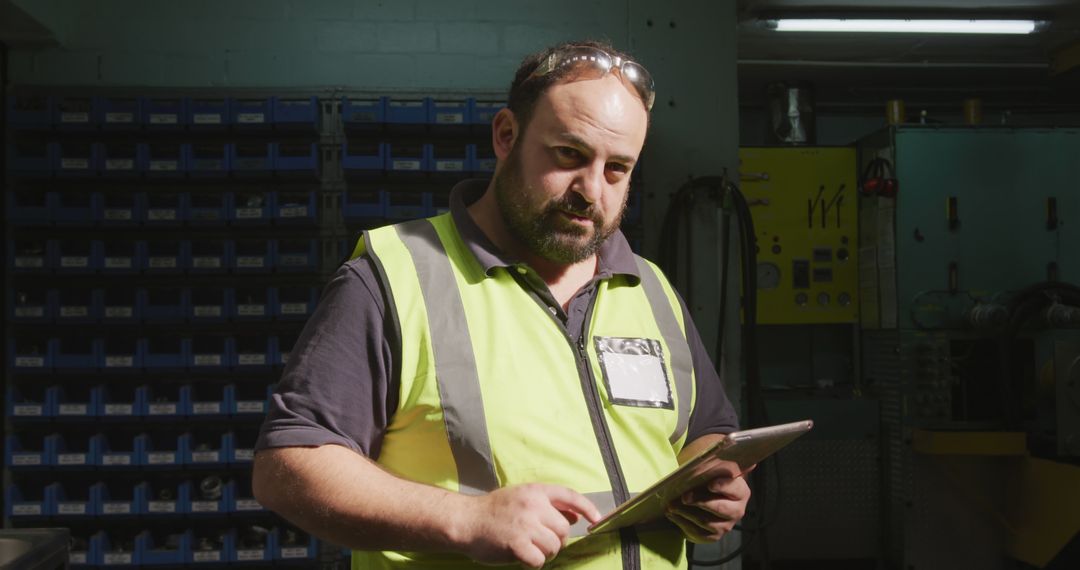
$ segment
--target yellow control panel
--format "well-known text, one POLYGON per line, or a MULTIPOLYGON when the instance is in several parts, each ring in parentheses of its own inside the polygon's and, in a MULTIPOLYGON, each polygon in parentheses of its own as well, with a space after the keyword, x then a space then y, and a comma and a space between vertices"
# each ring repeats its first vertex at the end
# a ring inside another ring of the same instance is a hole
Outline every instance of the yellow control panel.
POLYGON ((740 149, 740 187, 750 206, 757 242, 758 323, 765 324, 855 323, 858 319, 858 209, 856 152, 854 148, 828 147, 745 147, 740 149))

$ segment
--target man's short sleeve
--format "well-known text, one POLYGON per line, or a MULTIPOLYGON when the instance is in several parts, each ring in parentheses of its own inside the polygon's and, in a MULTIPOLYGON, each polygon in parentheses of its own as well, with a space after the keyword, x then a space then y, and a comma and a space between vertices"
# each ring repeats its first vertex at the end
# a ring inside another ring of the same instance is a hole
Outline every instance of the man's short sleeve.
POLYGON ((393 382, 394 352, 400 343, 386 314, 384 296, 370 259, 362 257, 343 264, 326 286, 319 303, 292 350, 284 372, 270 400, 268 412, 256 444, 256 450, 275 447, 341 445, 373 458, 378 456, 383 433, 397 405, 396 379, 393 382))

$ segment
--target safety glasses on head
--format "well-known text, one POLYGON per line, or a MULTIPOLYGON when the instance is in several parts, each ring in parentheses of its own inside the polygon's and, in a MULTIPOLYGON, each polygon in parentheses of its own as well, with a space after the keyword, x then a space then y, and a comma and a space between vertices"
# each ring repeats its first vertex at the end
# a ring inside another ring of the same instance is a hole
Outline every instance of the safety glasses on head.
POLYGON ((600 72, 600 77, 617 68, 623 79, 628 82, 635 88, 645 105, 647 110, 651 110, 655 99, 654 82, 648 71, 638 63, 615 56, 600 48, 585 46, 572 46, 556 50, 543 59, 527 80, 543 76, 568 66, 576 66, 590 67, 600 72))

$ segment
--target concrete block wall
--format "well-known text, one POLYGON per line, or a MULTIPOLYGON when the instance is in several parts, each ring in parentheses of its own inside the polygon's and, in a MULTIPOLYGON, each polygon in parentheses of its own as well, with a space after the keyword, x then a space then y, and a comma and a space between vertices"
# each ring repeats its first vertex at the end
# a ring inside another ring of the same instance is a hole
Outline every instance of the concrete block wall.
POLYGON ((191 0, 176 2, 161 0, 106 0, 87 2, 76 0, 16 0, 16 4, 54 31, 61 45, 55 48, 11 51, 11 82, 16 85, 160 86, 179 87, 342 87, 369 90, 504 90, 522 56, 559 40, 601 36, 624 48, 628 45, 627 0, 548 0, 541 2, 522 0, 191 0))

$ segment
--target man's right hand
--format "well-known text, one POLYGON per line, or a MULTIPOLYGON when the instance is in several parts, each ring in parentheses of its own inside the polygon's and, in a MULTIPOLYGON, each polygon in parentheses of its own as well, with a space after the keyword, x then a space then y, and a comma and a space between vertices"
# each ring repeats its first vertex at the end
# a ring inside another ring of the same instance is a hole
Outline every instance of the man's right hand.
POLYGON ((476 561, 487 564, 503 564, 519 562, 529 568, 539 568, 555 557, 566 544, 571 527, 581 515, 591 523, 601 519, 599 511, 586 497, 568 488, 555 485, 532 483, 503 488, 481 496, 467 497, 466 507, 462 512, 460 541, 465 554, 476 561))

